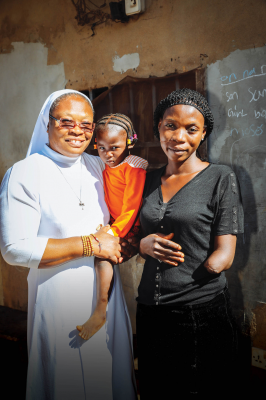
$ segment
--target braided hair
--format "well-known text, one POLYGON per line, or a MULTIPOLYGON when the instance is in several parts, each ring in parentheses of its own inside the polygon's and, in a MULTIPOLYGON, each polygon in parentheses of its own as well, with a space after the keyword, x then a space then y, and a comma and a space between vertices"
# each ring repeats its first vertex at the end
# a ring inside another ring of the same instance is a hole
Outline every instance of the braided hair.
POLYGON ((161 100, 157 106, 154 113, 154 125, 153 129, 156 137, 159 138, 159 134, 158 125, 164 114, 167 109, 175 105, 183 104, 184 105, 189 105, 194 107, 203 115, 206 127, 206 134, 204 140, 210 135, 213 129, 214 121, 213 115, 211 110, 206 99, 199 92, 189 89, 184 88, 179 90, 174 91, 168 95, 165 99, 161 100))
MULTIPOLYGON (((138 139, 131 120, 130 119, 130 118, 123 114, 116 113, 114 114, 109 114, 104 116, 97 121, 96 124, 94 132, 95 134, 95 142, 97 141, 96 137, 97 133, 97 130, 101 128, 102 126, 106 127, 108 125, 114 125, 122 127, 126 132, 127 134, 127 145, 134 144, 136 143, 138 139)), ((94 148, 97 148, 97 145, 95 145, 94 148)))

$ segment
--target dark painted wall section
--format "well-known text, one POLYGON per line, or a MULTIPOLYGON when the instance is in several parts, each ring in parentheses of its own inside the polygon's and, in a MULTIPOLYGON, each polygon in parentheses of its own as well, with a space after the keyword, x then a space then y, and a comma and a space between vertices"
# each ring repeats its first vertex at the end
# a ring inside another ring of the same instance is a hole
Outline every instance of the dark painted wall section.
POLYGON ((232 267, 227 273, 228 282, 234 309, 244 331, 250 334, 255 343, 266 350, 266 332, 265 328, 266 314, 266 248, 265 244, 266 232, 266 47, 246 50, 237 50, 222 60, 207 67, 207 88, 209 100, 215 117, 215 128, 209 140, 209 161, 231 166, 238 176, 242 194, 245 217, 245 233, 238 237, 236 256, 232 267))

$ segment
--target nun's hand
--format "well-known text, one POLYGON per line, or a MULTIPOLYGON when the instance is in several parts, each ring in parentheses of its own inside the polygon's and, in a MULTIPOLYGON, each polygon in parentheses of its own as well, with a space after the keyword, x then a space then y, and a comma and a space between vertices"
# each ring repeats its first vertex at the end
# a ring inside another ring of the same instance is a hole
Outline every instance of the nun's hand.
POLYGON ((110 229, 110 225, 106 225, 97 231, 94 235, 96 238, 91 237, 94 251, 94 255, 99 258, 108 260, 112 262, 113 264, 117 264, 121 258, 121 246, 119 237, 115 237, 107 233, 110 229))
POLYGON ((166 235, 159 233, 153 234, 147 236, 140 241, 140 254, 144 259, 148 255, 160 261, 170 265, 177 266, 179 262, 184 262, 184 254, 180 251, 181 249, 180 245, 170 240, 175 235, 172 233, 166 235))

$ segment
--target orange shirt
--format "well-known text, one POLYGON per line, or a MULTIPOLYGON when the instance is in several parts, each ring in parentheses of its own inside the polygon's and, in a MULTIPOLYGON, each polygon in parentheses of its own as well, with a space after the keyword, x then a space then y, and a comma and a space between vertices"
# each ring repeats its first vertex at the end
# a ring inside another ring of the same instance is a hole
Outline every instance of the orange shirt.
POLYGON ((126 157, 124 161, 117 166, 112 168, 106 165, 103 176, 105 195, 105 200, 111 215, 115 220, 111 227, 112 230, 115 236, 125 237, 135 223, 139 211, 142 203, 142 197, 146 176, 146 169, 148 165, 148 161, 136 156, 131 155, 126 157))

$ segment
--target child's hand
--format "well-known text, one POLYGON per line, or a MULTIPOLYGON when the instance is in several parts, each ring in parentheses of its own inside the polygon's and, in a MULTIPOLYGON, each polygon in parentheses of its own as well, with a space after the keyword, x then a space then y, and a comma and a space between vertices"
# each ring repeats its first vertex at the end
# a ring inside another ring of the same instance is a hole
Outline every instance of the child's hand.
POLYGON ((140 242, 140 237, 138 236, 134 236, 130 238, 129 237, 128 241, 131 245, 137 249, 138 252, 139 248, 140 242))
POLYGON ((121 256, 122 254, 121 260, 118 261, 120 262, 124 262, 126 261, 138 253, 139 242, 139 238, 137 237, 133 237, 127 240, 122 238, 120 238, 121 250, 121 256))

